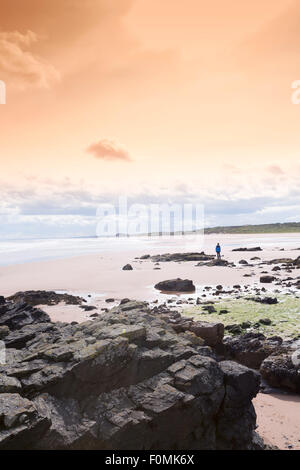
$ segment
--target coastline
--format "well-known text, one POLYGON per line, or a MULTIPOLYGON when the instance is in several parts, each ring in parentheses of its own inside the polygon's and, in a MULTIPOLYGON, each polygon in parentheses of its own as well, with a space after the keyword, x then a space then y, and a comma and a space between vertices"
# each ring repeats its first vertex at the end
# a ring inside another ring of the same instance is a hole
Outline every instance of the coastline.
MULTIPOLYGON (((259 252, 233 252, 232 249, 237 246, 253 246, 256 238, 251 235, 221 236, 231 242, 223 245, 223 257, 236 264, 235 268, 225 267, 196 266, 197 262, 160 262, 158 267, 151 259, 142 260, 138 258, 147 253, 152 255, 168 252, 192 251, 197 244, 185 244, 159 246, 154 244, 146 248, 143 244, 135 249, 123 248, 119 251, 103 251, 64 258, 29 262, 0 267, 1 295, 7 297, 18 291, 41 290, 64 292, 85 297, 88 305, 95 306, 99 313, 120 303, 123 298, 127 298, 161 304, 173 300, 173 307, 182 309, 186 307, 194 306, 197 298, 203 295, 205 286, 214 287, 219 284, 226 290, 237 284, 246 289, 250 285, 250 293, 260 286, 259 279, 264 268, 259 263, 276 258, 296 258, 299 254, 296 250, 300 244, 299 236, 284 236, 289 242, 285 244, 282 240, 263 245, 263 250, 259 252), (153 288, 156 283, 166 279, 179 278, 192 279, 196 286, 196 292, 191 294, 164 294, 153 288), (123 271, 122 267, 129 262, 133 266, 133 271, 123 271), (238 264, 241 259, 248 261, 249 266, 238 264), (184 304, 177 307, 176 303, 179 299, 184 304), (254 257, 259 257, 260 261, 250 261, 254 257), (107 299, 114 299, 109 304, 107 299)), ((296 416, 299 414, 300 396, 292 395, 259 393, 253 402, 257 413, 258 432, 265 439, 266 443, 284 449, 300 449, 300 423, 296 416)), ((73 322, 82 322, 90 319, 90 314, 78 306, 58 304, 51 306, 41 305, 42 309, 49 314, 52 321, 73 322)), ((220 235, 206 235, 200 250, 212 255, 215 242, 220 239, 220 235)), ((271 295, 278 295, 278 287, 272 284, 266 286, 266 291, 271 295)), ((290 277, 296 280, 298 272, 292 272, 290 277)), ((278 272, 278 278, 284 278, 287 274, 278 272)), ((263 238, 270 239, 270 233, 263 238)))

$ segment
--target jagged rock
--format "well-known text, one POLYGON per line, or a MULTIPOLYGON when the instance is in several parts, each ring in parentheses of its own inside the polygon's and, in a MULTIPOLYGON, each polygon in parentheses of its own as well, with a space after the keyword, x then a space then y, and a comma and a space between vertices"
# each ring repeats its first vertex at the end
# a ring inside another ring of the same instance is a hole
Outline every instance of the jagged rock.
POLYGON ((183 280, 179 278, 176 279, 168 280, 157 283, 154 287, 159 290, 164 291, 168 291, 187 292, 191 292, 195 291, 195 286, 192 281, 187 279, 183 280))
POLYGON ((22 301, 14 302, 11 301, 6 303, 0 307, 0 327, 7 326, 11 330, 16 330, 21 328, 24 326, 39 323, 50 322, 50 317, 46 313, 39 309, 33 307, 22 301))
MULTIPOLYGON (((127 301, 114 309, 94 320, 75 325, 48 322, 49 329, 40 330, 44 324, 24 326, 15 331, 23 337, 23 347, 17 350, 12 348, 7 349, 7 364, 0 367, 0 449, 101 449, 105 450, 162 449, 253 449, 258 447, 254 432, 256 420, 250 401, 257 391, 257 377, 253 372, 236 364, 217 362, 211 349, 203 344, 222 340, 223 325, 184 320, 178 312, 168 313, 167 309, 150 310, 146 303, 127 301), (190 325, 177 334, 170 320, 190 325)), ((11 332, 6 338, 12 342, 11 332)))
POLYGON ((278 350, 282 343, 282 338, 276 337, 267 338, 261 333, 250 332, 243 335, 232 337, 226 337, 223 342, 224 346, 223 352, 225 357, 236 360, 238 362, 251 368, 258 369, 265 358, 271 355, 274 351, 278 350))
POLYGON ((57 293, 53 291, 42 291, 29 291, 19 292, 7 298, 8 301, 19 302, 24 302, 32 306, 43 305, 55 305, 63 302, 69 305, 80 305, 85 301, 83 298, 65 293, 57 293))

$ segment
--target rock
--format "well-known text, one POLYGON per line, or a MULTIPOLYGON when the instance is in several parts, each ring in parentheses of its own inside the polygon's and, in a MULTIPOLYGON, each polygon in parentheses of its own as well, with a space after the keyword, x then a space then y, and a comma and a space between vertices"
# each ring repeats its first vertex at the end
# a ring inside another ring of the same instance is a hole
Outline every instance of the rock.
POLYGON ((87 312, 92 311, 97 309, 97 307, 89 305, 82 305, 84 306, 80 306, 80 308, 87 312))
POLYGON ((224 325, 221 323, 198 322, 199 321, 193 323, 189 326, 189 330, 193 332, 195 335, 200 337, 205 340, 205 344, 211 346, 215 346, 218 344, 222 343, 224 335, 224 325))
POLYGON ((296 266, 300 266, 300 256, 296 258, 292 263, 292 264, 296 266))
POLYGON ((266 338, 262 333, 249 332, 240 336, 230 337, 226 337, 224 340, 224 353, 225 357, 236 360, 238 362, 251 368, 258 369, 263 361, 280 347, 282 343, 282 339, 279 337, 266 338))
POLYGON ((161 255, 156 255, 151 257, 152 262, 172 262, 170 261, 176 262, 197 261, 208 261, 214 259, 214 255, 207 255, 203 252, 199 253, 200 252, 190 252, 186 253, 173 253, 171 254, 169 253, 161 255))
POLYGON ((224 259, 214 259, 208 262, 200 262, 195 266, 212 266, 210 267, 217 266, 222 266, 227 267, 225 266, 232 267, 235 265, 232 263, 231 263, 224 259))
POLYGON ((249 252, 262 251, 262 248, 260 247, 253 247, 249 248, 236 248, 231 251, 235 252, 249 252))
POLYGON ((46 416, 41 416, 33 402, 23 397, 16 393, 1 393, 0 408, 0 448, 9 450, 24 449, 31 448, 44 432, 49 428, 51 422, 46 416))
POLYGON ((2 326, 0 326, 0 340, 3 340, 7 335, 8 337, 8 335, 10 331, 8 327, 9 326, 4 325, 2 326))
MULTIPOLYGON (((50 317, 44 312, 29 305, 22 301, 15 302, 10 301, 1 306, 0 315, 0 327, 6 326, 11 330, 17 330, 25 326, 34 324, 39 323, 45 323, 50 322, 50 317)), ((3 331, 8 331, 4 329, 3 331)))
POLYGON ((122 269, 123 270, 127 270, 125 271, 132 270, 133 270, 133 268, 130 264, 126 264, 122 269))
POLYGON ((279 303, 277 298, 269 297, 253 297, 246 300, 250 300, 258 303, 271 305, 279 303))
POLYGON ((232 449, 231 445, 226 443, 231 441, 234 434, 238 431, 241 435, 241 439, 246 441, 241 448, 247 448, 246 442, 250 437, 252 440, 252 449, 262 449, 264 445, 261 439, 256 437, 256 433, 249 431, 249 424, 256 420, 256 414, 250 399, 258 394, 260 383, 260 378, 259 374, 239 364, 229 361, 224 361, 219 363, 225 377, 226 391, 222 407, 222 412, 218 422, 217 433, 222 435, 222 447, 228 448, 232 449), (226 435, 223 431, 227 429, 226 435))
POLYGON ((179 278, 176 279, 168 280, 157 283, 154 287, 159 290, 164 291, 187 292, 191 292, 195 291, 195 286, 192 281, 187 279, 183 280, 179 278))
POLYGON ((271 283, 276 279, 274 276, 266 275, 265 275, 260 277, 260 282, 263 283, 271 283))
POLYGON ((29 305, 33 306, 42 305, 55 305, 63 302, 69 305, 80 305, 85 301, 83 298, 64 293, 64 294, 54 292, 54 291, 23 291, 18 292, 12 296, 7 298, 8 301, 19 302, 24 302, 29 305))
POLYGON ((239 261, 239 264, 246 265, 248 265, 248 262, 245 260, 243 259, 239 261))
POLYGON ((124 303, 95 319, 80 324, 50 323, 30 324, 11 331, 4 340, 13 341, 12 334, 18 335, 20 349, 7 348, 7 364, 0 367, 0 449, 52 450, 108 450, 177 449, 183 450, 198 449, 253 449, 259 447, 255 433, 256 419, 251 403, 257 389, 257 377, 252 371, 230 362, 218 363, 209 345, 221 344, 224 332, 223 324, 198 323, 183 317, 177 312, 169 312, 167 306, 157 306, 151 310, 146 302, 136 302, 132 300, 124 303), (175 332, 176 326, 181 326, 181 331, 175 332))
POLYGON ((222 291, 223 290, 223 286, 221 285, 217 285, 216 288, 218 291, 222 291))
POLYGON ((115 302, 115 299, 113 298, 108 298, 104 301, 107 303, 111 303, 115 302))
POLYGON ((6 374, 1 374, 0 377, 0 393, 12 393, 20 391, 22 387, 20 381, 14 377, 10 377, 5 375, 6 374))
POLYGON ((232 334, 237 335, 242 333, 242 329, 241 325, 237 324, 231 324, 233 325, 229 325, 225 326, 225 330, 232 334))
POLYGON ((294 344, 287 344, 283 343, 281 348, 279 348, 266 358, 262 363, 260 367, 260 372, 264 380, 270 385, 274 387, 282 388, 299 393, 300 391, 300 364, 299 341, 294 344))
POLYGON ((221 309, 219 313, 221 314, 225 314, 229 313, 229 310, 225 309, 221 309))
POLYGON ((213 305, 206 305, 202 307, 204 311, 205 309, 205 311, 210 314, 213 313, 217 312, 217 311, 213 305))
POLYGON ((260 319, 259 322, 260 324, 265 325, 271 325, 272 323, 271 319, 267 318, 262 318, 264 319, 260 319))
POLYGON ((142 260, 145 260, 150 258, 150 256, 151 255, 147 254, 142 256, 138 259, 142 260))

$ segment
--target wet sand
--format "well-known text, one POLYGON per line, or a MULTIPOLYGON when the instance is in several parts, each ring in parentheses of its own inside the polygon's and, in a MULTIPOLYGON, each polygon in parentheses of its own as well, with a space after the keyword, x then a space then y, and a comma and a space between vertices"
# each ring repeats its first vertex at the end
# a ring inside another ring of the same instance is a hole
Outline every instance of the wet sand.
POLYGON ((266 394, 260 393, 253 401, 257 415, 257 422, 258 426, 257 431, 267 444, 278 447, 283 450, 300 450, 300 396, 287 394, 266 394))

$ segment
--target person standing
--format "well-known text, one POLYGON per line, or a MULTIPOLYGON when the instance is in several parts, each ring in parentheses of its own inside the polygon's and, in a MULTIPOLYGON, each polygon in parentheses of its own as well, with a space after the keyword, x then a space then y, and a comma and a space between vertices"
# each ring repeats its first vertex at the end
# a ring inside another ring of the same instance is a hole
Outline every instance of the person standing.
POLYGON ((217 259, 221 259, 221 247, 219 243, 217 243, 216 248, 217 259))

